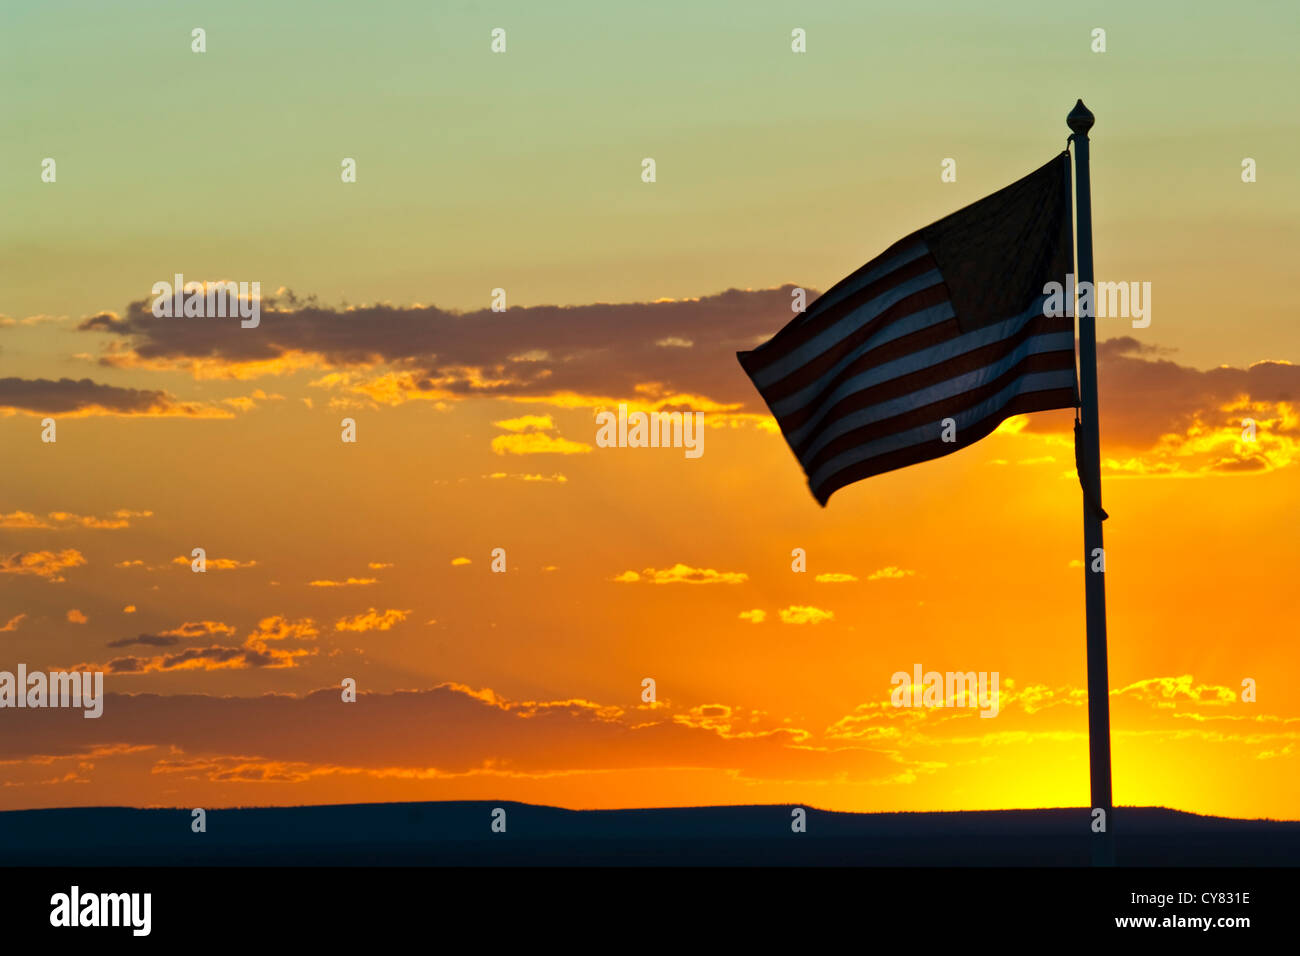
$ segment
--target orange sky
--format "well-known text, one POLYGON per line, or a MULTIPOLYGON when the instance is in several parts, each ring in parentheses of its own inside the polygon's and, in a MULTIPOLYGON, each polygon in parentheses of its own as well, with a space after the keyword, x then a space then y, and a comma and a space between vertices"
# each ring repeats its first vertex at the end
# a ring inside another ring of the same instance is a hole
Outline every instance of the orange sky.
MULTIPOLYGON (((1080 511, 1066 411, 1016 419, 970 450, 851 486, 820 510, 728 352, 754 331, 776 326, 782 290, 688 303, 449 317, 414 309, 339 318, 367 356, 303 352, 304 371, 244 379, 236 361, 192 376, 193 414, 156 416, 86 404, 57 415, 57 443, 40 443, 40 415, 15 407, 0 425, 13 476, 0 529, 0 618, 7 669, 90 666, 108 671, 104 717, 87 721, 77 712, 5 710, 3 807, 106 803, 202 805, 487 797, 590 807, 780 801, 866 811, 1081 805, 1087 797, 1080 511), (596 448, 595 409, 640 395, 712 409, 700 459, 678 449, 596 448), (924 670, 999 672, 1000 709, 992 720, 969 708, 902 710, 888 706, 892 673, 924 670), (380 387, 403 361, 383 353, 409 323, 442 328, 440 354, 481 364, 446 366, 433 387, 380 387), (192 548, 206 548, 208 572, 190 571, 192 548), (361 699, 343 704, 339 684, 355 678, 361 699), (604 329, 603 338, 570 343, 572 329, 604 329), (357 443, 339 440, 343 417, 357 421, 357 443), (505 549, 506 572, 491 572, 493 548, 505 549), (644 678, 656 681, 656 703, 641 701, 644 678), (793 549, 805 549, 807 571, 792 571, 793 549), (691 347, 653 344, 694 334, 691 347)), ((1295 365, 1195 371, 1128 337, 1101 347, 1115 800, 1216 813, 1294 817, 1297 698, 1293 689, 1296 538, 1278 532, 1297 495, 1295 365), (1247 395, 1259 423, 1256 443, 1242 442, 1238 420, 1247 395), (1257 681, 1257 702, 1239 700, 1244 678, 1257 681)), ((159 345, 148 330, 99 339, 116 364, 186 366, 184 334, 159 345)), ((302 334, 294 311, 265 312, 262 345, 302 334)), ((81 401, 74 384, 31 402, 81 401)))

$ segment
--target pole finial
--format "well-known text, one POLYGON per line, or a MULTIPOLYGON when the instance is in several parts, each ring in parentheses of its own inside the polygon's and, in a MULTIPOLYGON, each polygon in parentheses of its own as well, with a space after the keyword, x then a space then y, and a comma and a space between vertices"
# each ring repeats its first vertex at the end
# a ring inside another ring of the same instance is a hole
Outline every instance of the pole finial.
POLYGON ((1080 98, 1067 117, 1067 125, 1076 135, 1085 136, 1094 125, 1095 117, 1084 104, 1080 98))

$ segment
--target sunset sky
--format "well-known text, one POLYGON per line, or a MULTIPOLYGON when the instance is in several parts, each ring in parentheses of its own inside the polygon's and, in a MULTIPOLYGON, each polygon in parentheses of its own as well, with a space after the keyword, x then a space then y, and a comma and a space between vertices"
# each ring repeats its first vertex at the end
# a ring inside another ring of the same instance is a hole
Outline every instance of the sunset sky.
POLYGON ((103 669, 108 697, 98 721, 73 710, 0 710, 0 809, 77 805, 198 806, 501 798, 581 808, 779 802, 861 812, 1079 806, 1088 802, 1081 506, 1068 410, 1015 418, 971 449, 849 486, 821 509, 736 356, 789 322, 792 287, 822 291, 906 234, 1027 174, 1065 147, 1065 115, 1081 96, 1098 118, 1091 138, 1097 278, 1152 283, 1152 322, 1098 321, 1115 802, 1244 817, 1300 818, 1300 534, 1300 338, 1292 292, 1300 233, 1294 3, 1095 3, 1073 11, 1034 4, 749 4, 743 17, 676 0, 617 10, 602 4, 355 4, 59 4, 0 10, 0 189, 0 670, 103 669), (704 452, 596 447, 596 412, 619 406, 705 411, 704 452), (189 280, 261 282, 261 321, 153 318, 151 287, 179 272, 189 280), (891 674, 923 670, 999 672, 1001 710, 891 708, 891 674), (791 53, 791 29, 807 30, 807 53, 791 53), (492 28, 507 30, 507 52, 490 52, 492 28), (207 573, 189 570, 194 547, 207 550, 207 573), (206 29, 207 53, 190 52, 193 28, 206 29), (357 182, 340 182, 343 158, 356 159, 357 182), (943 159, 956 159, 957 182, 940 182, 943 159), (340 441, 342 419, 355 419, 357 443, 340 441), (343 679, 357 681, 357 703, 340 701, 343 679))

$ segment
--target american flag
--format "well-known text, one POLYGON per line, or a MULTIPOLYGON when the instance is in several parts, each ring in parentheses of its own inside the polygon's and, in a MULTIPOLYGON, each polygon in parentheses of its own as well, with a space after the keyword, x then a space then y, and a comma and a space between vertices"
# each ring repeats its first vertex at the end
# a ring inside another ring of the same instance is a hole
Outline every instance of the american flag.
POLYGON ((833 492, 857 480, 951 453, 987 435, 1009 416, 1040 410, 1077 407, 1073 307, 1058 317, 1044 316, 1047 282, 1065 283, 1073 265, 1069 157, 1065 151, 1038 170, 999 191, 904 238, 827 291, 769 341, 737 357, 759 391, 804 470, 813 495, 823 507, 833 492))

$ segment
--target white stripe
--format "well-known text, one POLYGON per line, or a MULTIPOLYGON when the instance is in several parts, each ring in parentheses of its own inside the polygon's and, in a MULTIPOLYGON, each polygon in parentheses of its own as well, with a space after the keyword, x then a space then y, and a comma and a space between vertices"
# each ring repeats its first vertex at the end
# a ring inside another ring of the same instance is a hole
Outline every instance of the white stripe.
POLYGON ((756 385, 761 389, 785 377, 832 348, 843 339, 900 300, 916 292, 942 284, 943 279, 938 270, 930 270, 922 275, 903 282, 853 310, 827 329, 753 376, 756 385))
POLYGON ((846 279, 843 288, 833 288, 816 300, 806 312, 800 322, 807 321, 874 282, 907 264, 928 254, 928 246, 922 241, 918 240, 916 244, 908 247, 868 271, 856 280, 850 283, 846 279))
POLYGON ((927 307, 888 324, 850 352, 811 384, 784 398, 769 404, 774 415, 782 416, 798 410, 816 398, 823 386, 822 381, 833 378, 849 365, 867 353, 894 340, 942 323, 954 317, 951 302, 946 301, 938 305, 927 307))
MULTIPOLYGON (((809 485, 815 490, 835 474, 843 469, 879 456, 927 442, 941 434, 941 422, 934 422, 872 441, 845 452, 828 461, 809 478, 809 485)), ((995 395, 953 416, 958 432, 964 427, 972 426, 988 417, 1012 399, 1022 394, 1065 387, 1073 384, 1074 378, 1073 370, 1033 373, 1019 378, 995 395)))
MULTIPOLYGON (((983 386, 993 381, 1030 355, 1056 351, 1072 351, 1074 343, 1073 331, 1033 336, 995 362, 921 389, 847 414, 830 422, 800 458, 809 461, 831 441, 857 428, 893 417, 935 402, 955 397, 983 386)), ((1072 382, 1074 373, 1072 367, 1068 372, 1072 382)))
MULTIPOLYGON (((936 365, 972 351, 1012 337, 1021 331, 1029 321, 1041 315, 1046 296, 1038 296, 1027 310, 1018 315, 913 352, 864 371, 841 383, 829 394, 817 397, 816 413, 789 436, 790 442, 798 444, 813 432, 838 402, 859 391, 936 365)), ((779 417, 797 410, 801 406, 792 406, 794 396, 772 405, 772 412, 779 417)))

